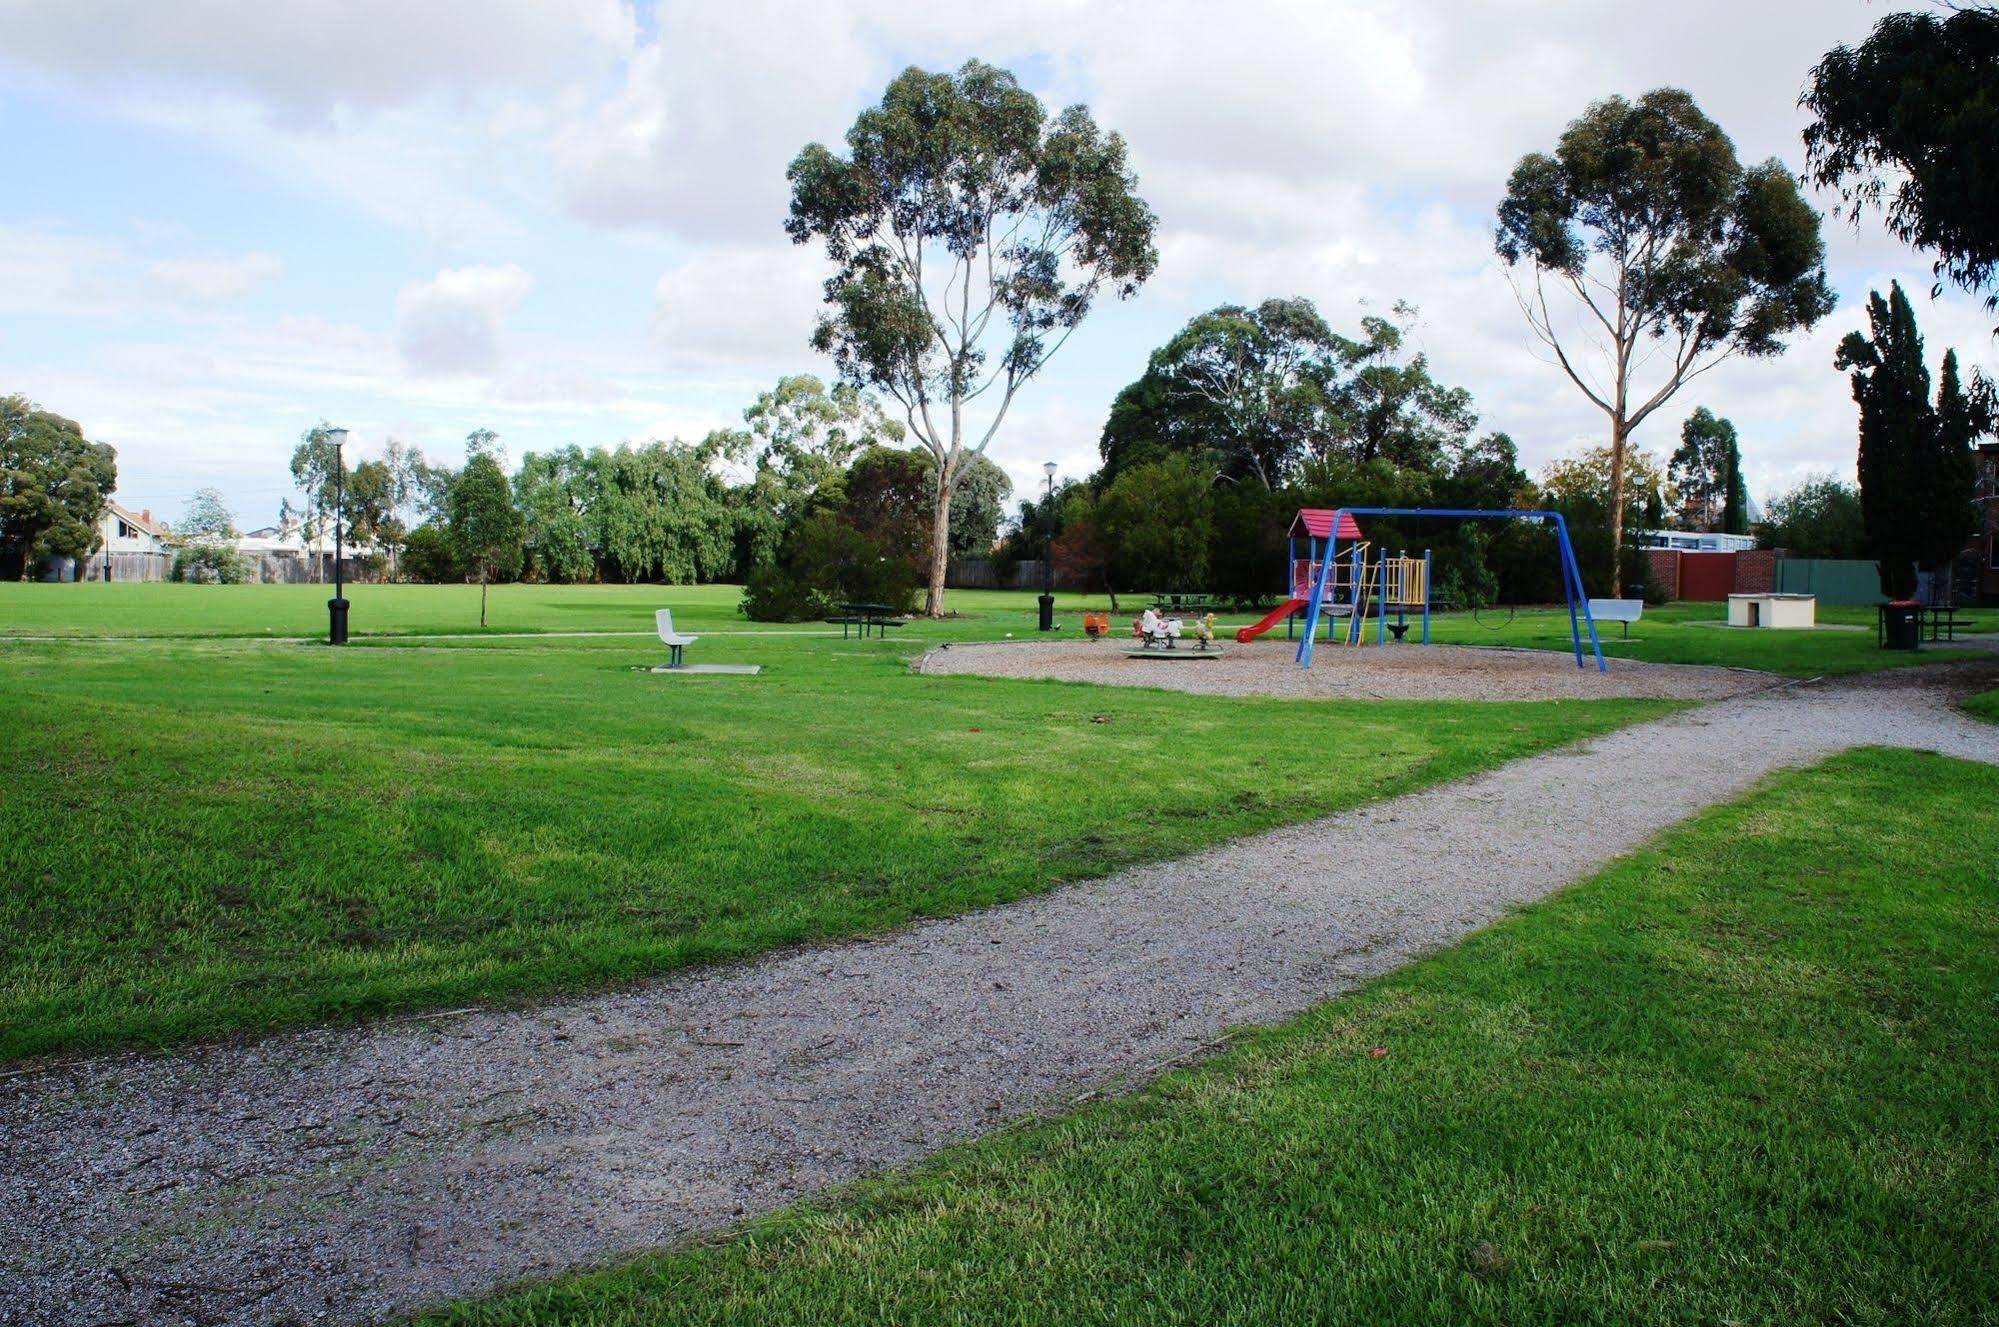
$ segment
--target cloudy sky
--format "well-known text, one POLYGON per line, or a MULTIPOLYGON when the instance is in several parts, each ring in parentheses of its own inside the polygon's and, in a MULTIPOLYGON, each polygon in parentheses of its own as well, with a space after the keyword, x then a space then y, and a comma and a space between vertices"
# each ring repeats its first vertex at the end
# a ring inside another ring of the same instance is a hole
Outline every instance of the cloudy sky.
MULTIPOLYGON (((783 237, 786 163, 808 141, 834 142, 900 67, 950 68, 973 56, 1011 68, 1052 107, 1080 100, 1122 134, 1160 224, 1160 272, 1134 302, 1103 305, 1010 415, 992 453, 1024 484, 1046 459, 1085 473, 1109 399, 1186 318, 1219 302, 1306 295, 1339 327, 1404 298, 1421 308, 1419 339, 1440 378, 1472 389, 1487 427, 1511 432, 1532 467, 1602 435, 1601 419, 1536 351, 1489 243, 1492 213, 1510 168, 1599 96, 1682 85, 1733 135, 1743 158, 1801 162, 1797 97, 1807 69, 1831 44, 1860 38, 1887 9, 1879 0, 1498 0, 1258 3, 878 0, 284 0, 0 0, 0 392, 22 391, 119 448, 122 500, 172 517, 199 485, 221 486, 247 526, 275 516, 297 435, 321 417, 350 426, 364 456, 392 435, 454 460, 469 429, 493 427, 511 451, 703 434, 784 373, 828 371, 806 345, 825 264, 783 237)), ((1842 307, 1780 360, 1728 364, 1694 384, 1640 431, 1640 444, 1669 451, 1683 416, 1702 403, 1736 420, 1759 500, 1809 470, 1852 471, 1852 407, 1830 358, 1872 288, 1898 276, 1910 288, 1935 355, 1952 342, 1974 363, 1995 364, 1990 316, 1962 295, 1930 301, 1928 265, 1868 224, 1827 221, 1830 268, 1842 307)))

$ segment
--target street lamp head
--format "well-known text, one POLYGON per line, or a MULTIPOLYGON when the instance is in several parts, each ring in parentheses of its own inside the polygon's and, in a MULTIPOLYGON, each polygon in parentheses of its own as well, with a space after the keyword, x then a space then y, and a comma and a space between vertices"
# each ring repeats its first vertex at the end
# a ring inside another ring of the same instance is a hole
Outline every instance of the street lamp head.
POLYGON ((338 448, 343 447, 348 437, 348 430, 344 428, 327 428, 322 430, 322 435, 326 441, 338 448))
POLYGON ((1052 479, 1057 472, 1058 467, 1056 462, 1049 461, 1044 463, 1043 467, 1045 475, 1052 479))

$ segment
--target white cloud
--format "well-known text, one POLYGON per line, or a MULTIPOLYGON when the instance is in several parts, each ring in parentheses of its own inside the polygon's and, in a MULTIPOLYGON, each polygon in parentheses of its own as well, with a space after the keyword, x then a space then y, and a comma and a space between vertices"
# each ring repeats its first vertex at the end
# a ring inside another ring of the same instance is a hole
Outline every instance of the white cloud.
POLYGON ((199 303, 223 303, 239 299, 277 278, 283 271, 282 261, 271 253, 253 252, 234 257, 165 259, 152 262, 146 270, 153 281, 173 296, 199 303))
POLYGON ((871 86, 877 68, 853 21, 831 5, 752 0, 744 3, 663 5, 657 37, 633 56, 621 87, 554 138, 554 160, 575 214, 606 226, 657 228, 687 237, 738 244, 780 234, 788 197, 784 173, 795 153, 813 139, 838 139, 871 86))
POLYGON ((191 312, 239 298, 278 276, 283 265, 274 255, 258 252, 232 257, 169 257, 148 260, 119 240, 27 225, 0 225, 0 313, 119 319, 160 312, 191 312))
POLYGON ((489 372, 501 365, 503 326, 534 285, 533 277, 518 265, 445 268, 428 281, 407 283, 396 296, 395 341, 406 365, 414 372, 445 375, 489 372))
POLYGON ((0 313, 29 315, 114 316, 129 309, 131 302, 115 274, 128 260, 121 247, 107 240, 27 226, 0 225, 0 313))
POLYGON ((707 249, 662 274, 655 287, 653 334, 670 362, 678 365, 757 367, 779 371, 813 356, 808 343, 820 306, 821 284, 828 269, 813 246, 795 246, 780 240, 769 245, 707 249))
POLYGON ((138 90, 191 88, 245 97, 282 118, 321 118, 340 106, 379 108, 404 104, 433 91, 496 87, 547 90, 586 72, 604 70, 631 45, 633 14, 620 0, 289 0, 188 0, 175 4, 132 4, 117 0, 0 0, 0 58, 26 68, 128 93, 138 90))

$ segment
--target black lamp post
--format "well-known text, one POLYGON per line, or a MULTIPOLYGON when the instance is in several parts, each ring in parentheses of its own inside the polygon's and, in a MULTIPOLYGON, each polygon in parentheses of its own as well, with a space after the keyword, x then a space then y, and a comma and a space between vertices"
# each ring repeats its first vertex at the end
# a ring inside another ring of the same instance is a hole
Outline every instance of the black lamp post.
POLYGON ((1043 591, 1039 598, 1039 630, 1050 631, 1054 628, 1053 613, 1054 598, 1053 591, 1052 544, 1054 517, 1052 501, 1053 481, 1058 465, 1051 460, 1043 465, 1046 482, 1046 498, 1044 509, 1043 591))
POLYGON ((334 446, 336 460, 335 479, 336 489, 334 515, 336 545, 335 572, 335 596, 329 602, 329 644, 344 645, 348 637, 348 602, 344 595, 344 545, 342 523, 344 508, 344 445, 348 432, 345 428, 330 428, 323 431, 323 438, 334 446))

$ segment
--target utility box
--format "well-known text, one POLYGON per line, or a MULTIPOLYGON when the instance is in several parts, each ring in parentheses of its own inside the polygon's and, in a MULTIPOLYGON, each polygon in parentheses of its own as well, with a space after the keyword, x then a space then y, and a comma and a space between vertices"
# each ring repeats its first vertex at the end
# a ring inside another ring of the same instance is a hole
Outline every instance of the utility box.
POLYGON ((1765 592, 1728 595, 1728 621, 1731 626, 1783 629, 1813 629, 1816 625, 1816 596, 1811 594, 1765 592))

